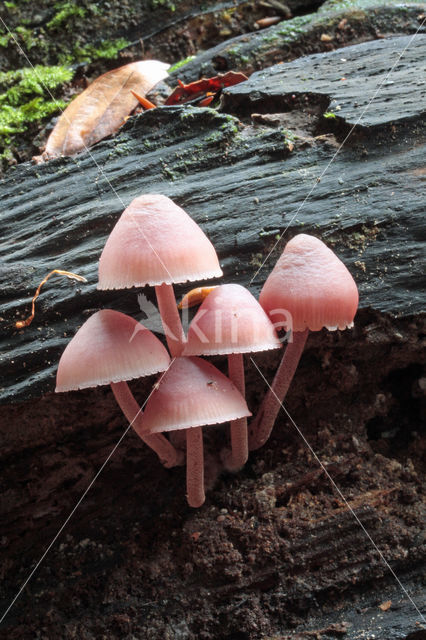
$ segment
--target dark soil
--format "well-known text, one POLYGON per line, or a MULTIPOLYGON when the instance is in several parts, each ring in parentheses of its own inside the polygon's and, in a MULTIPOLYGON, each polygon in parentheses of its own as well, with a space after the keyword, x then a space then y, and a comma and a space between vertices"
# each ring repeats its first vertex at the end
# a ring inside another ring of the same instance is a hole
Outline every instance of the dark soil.
MULTIPOLYGON (((187 639, 296 637, 289 630, 331 629, 331 636, 321 632, 317 637, 359 638, 360 628, 375 634, 375 638, 405 638, 404 631, 415 630, 418 616, 378 553, 375 544, 416 601, 420 596, 421 567, 424 560, 424 483, 426 434, 422 429, 424 386, 421 351, 422 326, 414 319, 397 322, 362 312, 353 332, 312 334, 286 404, 291 419, 282 413, 267 446, 251 455, 247 466, 238 474, 221 474, 218 454, 226 437, 224 428, 206 429, 208 491, 205 506, 193 511, 185 503, 184 468, 164 470, 133 433, 128 433, 63 531, 5 621, 0 637, 9 639, 50 638, 183 638, 187 639), (390 636, 386 620, 391 618, 399 634, 390 636), (391 599, 386 613, 378 607, 391 599)), ((2 607, 6 607, 126 429, 109 389, 54 396, 50 395, 26 405, 3 407, 1 428, 4 435, 2 502, 5 522, 2 607), (33 433, 32 443, 24 434, 33 433)), ((249 370, 250 405, 255 409, 265 387, 252 365, 249 370)), ((276 357, 259 355, 254 360, 270 378, 276 357)), ((148 388, 138 390, 142 399, 148 388)))

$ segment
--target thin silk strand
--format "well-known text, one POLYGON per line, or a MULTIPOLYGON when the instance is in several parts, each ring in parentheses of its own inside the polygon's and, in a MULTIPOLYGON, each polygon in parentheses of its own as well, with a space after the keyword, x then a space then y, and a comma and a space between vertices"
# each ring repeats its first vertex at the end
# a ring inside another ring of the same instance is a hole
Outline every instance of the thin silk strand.
POLYGON ((307 329, 302 332, 293 332, 293 341, 288 344, 272 384, 266 395, 254 420, 250 425, 249 430, 249 451, 258 449, 268 440, 282 403, 285 397, 295 373, 308 336, 309 330, 307 329))
POLYGON ((158 456, 162 464, 167 468, 170 468, 182 464, 183 460, 183 454, 174 447, 167 439, 164 435, 160 434, 147 435, 142 433, 143 425, 143 416, 139 406, 128 386, 126 382, 111 383, 111 387, 114 395, 123 413, 138 435, 158 456))

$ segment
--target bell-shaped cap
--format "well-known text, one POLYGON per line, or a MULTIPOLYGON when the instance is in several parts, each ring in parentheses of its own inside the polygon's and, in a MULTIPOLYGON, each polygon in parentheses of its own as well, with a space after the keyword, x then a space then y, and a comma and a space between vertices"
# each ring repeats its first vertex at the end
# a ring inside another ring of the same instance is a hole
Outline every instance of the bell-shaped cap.
POLYGON ((134 199, 121 216, 110 234, 101 256, 99 266, 99 289, 117 289, 137 286, 169 284, 220 277, 222 273, 214 247, 194 220, 181 208, 166 196, 155 194, 147 194, 134 199))
POLYGON ((164 371, 169 366, 170 357, 166 349, 154 334, 132 318, 122 313, 109 309, 99 311, 93 315, 84 323, 70 342, 62 355, 58 367, 56 392, 75 390, 128 380, 164 371))
POLYGON ((183 355, 209 355, 253 352, 267 350, 281 347, 281 343, 271 321, 254 296, 243 286, 236 284, 225 284, 215 288, 209 293, 191 322, 188 333, 187 343, 183 355))
POLYGON ((274 322, 283 320, 284 327, 300 333, 306 329, 316 331, 326 327, 332 330, 337 328, 342 329, 353 326, 353 321, 358 305, 358 292, 356 284, 345 265, 321 240, 307 234, 299 234, 289 241, 277 263, 267 279, 260 294, 259 302, 274 322))
POLYGON ((252 415, 249 411, 245 400, 232 382, 210 363, 197 357, 178 357, 172 363, 170 367, 161 379, 146 404, 143 421, 144 432, 151 434, 225 422, 252 415))

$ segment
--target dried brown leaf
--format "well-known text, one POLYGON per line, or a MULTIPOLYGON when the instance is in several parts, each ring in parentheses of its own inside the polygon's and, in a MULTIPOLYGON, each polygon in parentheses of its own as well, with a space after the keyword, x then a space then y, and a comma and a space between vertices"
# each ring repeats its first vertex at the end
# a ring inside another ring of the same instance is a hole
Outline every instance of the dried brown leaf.
POLYGON ((93 81, 91 85, 71 102, 60 117, 47 142, 45 151, 42 157, 35 158, 36 162, 55 157, 72 155, 81 151, 117 131, 131 111, 137 106, 138 101, 132 93, 132 90, 144 96, 150 89, 167 76, 167 64, 153 60, 148 60, 131 63, 105 73, 93 81))

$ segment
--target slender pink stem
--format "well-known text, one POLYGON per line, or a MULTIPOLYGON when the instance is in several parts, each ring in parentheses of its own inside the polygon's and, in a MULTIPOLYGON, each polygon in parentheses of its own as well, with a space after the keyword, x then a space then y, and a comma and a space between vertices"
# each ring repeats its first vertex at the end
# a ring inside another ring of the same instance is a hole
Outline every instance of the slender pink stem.
POLYGON ((158 455, 162 464, 167 468, 179 465, 183 463, 183 453, 177 450, 167 439, 164 435, 160 434, 146 435, 142 435, 143 417, 139 406, 128 386, 126 382, 111 383, 111 387, 116 400, 127 419, 141 439, 158 455))
MULTIPOLYGON (((248 445, 247 418, 246 417, 231 421, 230 425, 231 437, 231 455, 225 458, 225 465, 228 470, 235 471, 241 469, 248 459, 248 445)), ((231 380, 240 392, 243 397, 245 397, 245 382, 243 354, 228 354, 228 373, 231 380)))
POLYGON ((180 356, 183 350, 186 339, 182 326, 173 288, 173 285, 163 284, 155 287, 156 295, 163 326, 165 332, 166 338, 170 353, 174 357, 180 356))
POLYGON ((273 381, 272 386, 268 391, 254 420, 250 425, 249 430, 249 449, 250 451, 260 448, 268 440, 282 403, 288 390, 296 370, 307 339, 309 330, 307 329, 302 332, 293 332, 292 336, 293 341, 288 343, 287 347, 273 381))
POLYGON ((202 427, 194 427, 186 430, 187 444, 187 499, 190 506, 196 508, 201 506, 205 502, 204 481, 204 464, 202 427))

